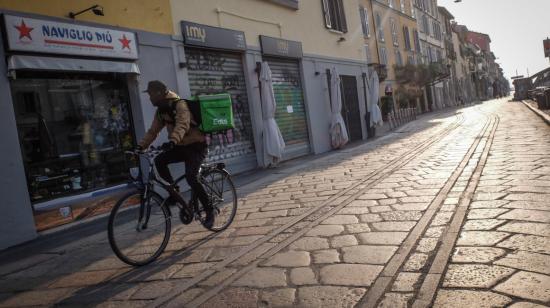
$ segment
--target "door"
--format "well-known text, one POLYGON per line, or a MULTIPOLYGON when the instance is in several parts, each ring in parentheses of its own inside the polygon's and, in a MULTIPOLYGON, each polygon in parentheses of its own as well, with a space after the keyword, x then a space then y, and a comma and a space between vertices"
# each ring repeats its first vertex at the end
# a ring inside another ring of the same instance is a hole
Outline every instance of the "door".
POLYGON ((355 76, 349 76, 341 75, 342 97, 342 115, 344 119, 350 141, 362 140, 362 131, 360 114, 358 94, 357 89, 357 82, 355 76))
POLYGON ((222 134, 212 135, 209 139, 209 152, 208 161, 224 161, 235 170, 242 171, 256 168, 256 156, 254 150, 252 127, 241 54, 190 48, 186 48, 186 54, 191 95, 229 93, 232 99, 235 128, 229 131, 226 136, 222 134))
POLYGON ((284 155, 284 159, 288 159, 308 154, 310 152, 306 113, 305 109, 300 70, 298 61, 274 58, 265 58, 269 65, 272 72, 272 76, 274 93, 277 106, 276 110, 275 119, 278 125, 286 145, 284 155))

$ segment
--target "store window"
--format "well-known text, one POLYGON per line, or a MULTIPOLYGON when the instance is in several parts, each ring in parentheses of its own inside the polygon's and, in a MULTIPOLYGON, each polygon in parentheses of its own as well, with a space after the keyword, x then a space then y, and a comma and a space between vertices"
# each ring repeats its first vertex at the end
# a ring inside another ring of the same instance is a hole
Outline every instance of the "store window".
POLYGON ((134 135, 131 121, 128 92, 124 76, 117 76, 109 74, 93 75, 76 75, 31 72, 18 72, 17 79, 10 81, 20 143, 31 201, 35 203, 115 185, 127 181, 129 167, 136 164, 123 152, 134 147, 134 135))

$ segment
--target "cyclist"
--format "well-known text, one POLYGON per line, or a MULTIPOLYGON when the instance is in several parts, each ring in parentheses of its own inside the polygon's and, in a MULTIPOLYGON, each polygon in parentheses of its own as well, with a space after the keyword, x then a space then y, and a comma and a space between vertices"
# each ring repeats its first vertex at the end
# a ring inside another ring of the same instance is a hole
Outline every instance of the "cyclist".
POLYGON ((153 122, 143 138, 138 144, 138 150, 146 149, 157 137, 161 130, 165 127, 167 128, 169 141, 162 144, 161 149, 164 151, 155 158, 155 166, 158 173, 163 180, 173 185, 173 179, 168 168, 168 164, 181 162, 185 162, 186 179, 192 190, 196 193, 199 200, 203 205, 206 215, 204 225, 210 228, 214 222, 214 215, 212 205, 203 186, 198 182, 198 175, 199 169, 207 154, 207 146, 205 136, 198 128, 185 100, 182 100, 176 93, 169 91, 166 85, 159 80, 149 81, 147 88, 144 92, 148 93, 152 105, 157 108, 153 122))

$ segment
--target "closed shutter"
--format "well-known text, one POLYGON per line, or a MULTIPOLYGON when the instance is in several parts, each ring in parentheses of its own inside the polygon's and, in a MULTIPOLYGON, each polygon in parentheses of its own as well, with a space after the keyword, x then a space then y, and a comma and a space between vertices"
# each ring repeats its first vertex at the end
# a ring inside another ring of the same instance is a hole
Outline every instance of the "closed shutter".
POLYGON ((213 135, 210 139, 208 162, 225 160, 228 165, 233 165, 234 169, 244 170, 256 167, 256 157, 254 153, 252 126, 241 54, 190 48, 186 48, 186 55, 191 95, 229 93, 232 97, 235 128, 228 132, 227 136, 220 134, 213 135))
POLYGON ((298 61, 270 58, 264 58, 268 63, 272 72, 273 85, 276 103, 277 105, 275 119, 278 125, 286 145, 284 158, 287 159, 307 154, 310 152, 306 113, 305 108, 301 82, 301 76, 298 61))

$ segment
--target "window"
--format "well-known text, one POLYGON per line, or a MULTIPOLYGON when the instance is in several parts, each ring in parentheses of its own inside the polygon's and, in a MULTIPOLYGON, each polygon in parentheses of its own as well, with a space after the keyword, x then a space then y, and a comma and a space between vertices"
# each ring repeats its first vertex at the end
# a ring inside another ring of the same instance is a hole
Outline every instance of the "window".
POLYGON ((381 18, 379 13, 376 13, 376 24, 378 35, 378 40, 382 42, 385 42, 383 25, 382 24, 381 18))
POLYGON ((129 98, 125 80, 109 74, 78 74, 46 73, 33 71, 18 73, 17 79, 11 81, 14 109, 31 202, 40 202, 64 196, 76 194, 126 182, 129 168, 136 165, 123 151, 134 148, 134 130, 131 123, 129 98))
POLYGON ((401 12, 404 13, 405 13, 405 0, 400 0, 401 12))
POLYGON ((403 28, 404 39, 405 49, 408 50, 412 50, 411 41, 410 43, 409 28, 405 26, 403 28))
POLYGON ((298 0, 269 0, 269 1, 280 5, 285 6, 292 9, 298 10, 299 8, 298 4, 298 0))
POLYGON ((411 6, 411 14, 412 18, 415 18, 416 20, 416 10, 414 6, 412 4, 411 6))
POLYGON ((366 57, 367 63, 372 63, 372 59, 369 46, 370 45, 366 44, 364 46, 366 54, 366 57))
POLYGON ((425 34, 426 32, 426 35, 430 35, 429 25, 428 20, 425 14, 424 16, 423 14, 422 19, 422 29, 425 34))
POLYGON ((414 58, 414 56, 412 55, 408 55, 407 63, 411 65, 415 65, 416 64, 414 58))
POLYGON ((441 61, 442 59, 442 54, 440 50, 436 50, 436 61, 441 61))
POLYGON ((395 6, 395 0, 389 0, 388 3, 391 8, 394 8, 395 6))
POLYGON ((361 21, 362 28, 364 37, 370 37, 370 33, 369 22, 368 17, 369 17, 367 9, 361 6, 360 5, 359 9, 361 21))
POLYGON ((413 33, 414 39, 415 48, 418 53, 421 53, 421 47, 419 37, 418 31, 416 30, 415 29, 413 33))
POLYGON ((436 39, 441 40, 442 38, 441 29, 440 25, 436 22, 434 20, 433 25, 433 35, 436 39))
POLYGON ((390 17, 390 21, 391 31, 392 39, 394 46, 398 46, 398 35, 396 26, 395 21, 395 19, 391 18, 390 17))
POLYGON ((403 66, 403 62, 402 58, 401 53, 398 49, 395 49, 396 64, 399 66, 403 66))
POLYGON ((381 47, 380 50, 380 60, 381 64, 387 65, 388 61, 387 59, 387 55, 386 48, 385 47, 381 47))
POLYGON ((343 4, 343 0, 322 0, 324 17, 325 22, 325 26, 329 29, 346 33, 348 31, 346 21, 343 4))

